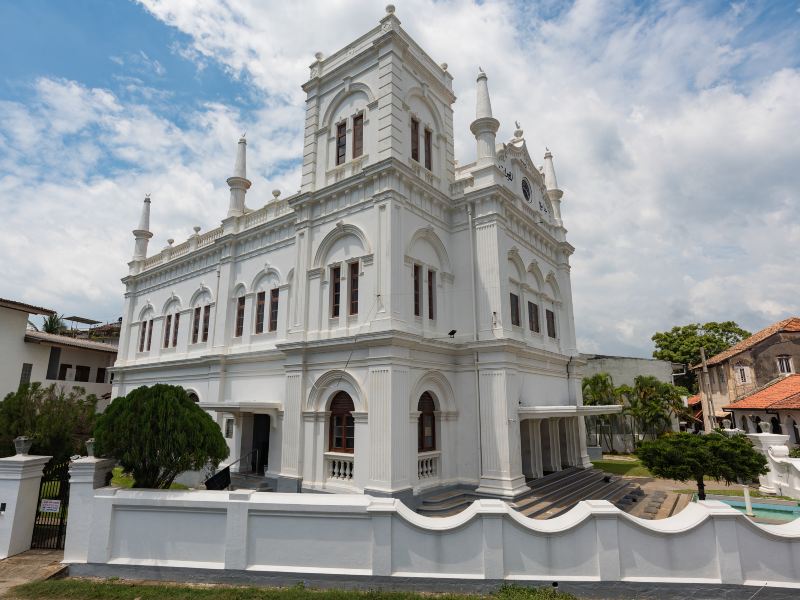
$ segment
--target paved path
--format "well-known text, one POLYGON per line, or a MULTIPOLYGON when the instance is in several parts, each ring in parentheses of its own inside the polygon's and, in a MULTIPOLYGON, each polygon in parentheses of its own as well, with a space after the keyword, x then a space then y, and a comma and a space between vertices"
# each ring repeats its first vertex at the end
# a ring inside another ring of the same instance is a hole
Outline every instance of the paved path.
POLYGON ((63 559, 63 550, 30 550, 23 553, 0 561, 0 597, 8 597, 7 593, 12 587, 33 581, 45 579, 54 575, 66 567, 60 563, 63 559))

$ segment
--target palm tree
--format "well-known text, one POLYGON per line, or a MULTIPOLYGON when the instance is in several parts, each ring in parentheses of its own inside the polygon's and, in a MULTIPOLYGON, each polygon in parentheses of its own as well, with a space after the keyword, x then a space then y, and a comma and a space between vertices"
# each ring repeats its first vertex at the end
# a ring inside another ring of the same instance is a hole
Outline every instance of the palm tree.
MULTIPOLYGON (((593 406, 604 405, 612 405, 621 403, 621 399, 614 386, 612 378, 608 373, 598 373, 590 377, 586 378, 582 381, 582 391, 584 404, 593 406)), ((609 449, 614 452, 614 420, 613 415, 598 415, 595 419, 595 430, 600 429, 609 449)))
POLYGON ((42 328, 44 332, 52 334, 60 334, 64 332, 66 328, 63 319, 63 315, 53 314, 43 319, 42 328))

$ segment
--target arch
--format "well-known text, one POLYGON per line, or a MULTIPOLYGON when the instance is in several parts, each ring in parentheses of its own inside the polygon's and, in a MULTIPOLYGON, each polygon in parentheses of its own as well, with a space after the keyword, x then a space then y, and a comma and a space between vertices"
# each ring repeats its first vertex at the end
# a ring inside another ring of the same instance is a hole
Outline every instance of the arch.
POLYGON ((194 306, 198 305, 200 301, 204 296, 208 296, 208 303, 213 303, 213 296, 210 289, 206 285, 201 283, 200 287, 194 292, 191 298, 190 302, 190 306, 194 307, 194 306))
POLYGON ((409 400, 409 408, 410 412, 414 412, 418 410, 418 402, 423 393, 430 393, 438 410, 444 413, 451 413, 455 414, 457 410, 454 393, 449 381, 444 374, 439 371, 428 371, 421 376, 412 388, 409 400))
POLYGON ((773 416, 770 420, 771 429, 771 433, 776 434, 782 434, 782 429, 781 424, 777 416, 773 416))
POLYGON ((527 272, 532 275, 533 280, 535 281, 536 287, 538 291, 543 291, 544 287, 545 279, 542 273, 537 261, 534 260, 528 265, 527 272))
POLYGON ((308 394, 306 405, 306 409, 318 412, 327 411, 335 394, 341 391, 347 392, 354 402, 356 412, 367 412, 366 396, 360 383, 354 376, 344 370, 330 370, 317 378, 308 394))
POLYGON ((156 313, 153 306, 148 300, 144 307, 140 311, 138 320, 140 321, 145 320, 146 317, 150 316, 150 313, 156 313))
MULTIPOLYGON (((526 270, 517 248, 513 247, 507 254, 508 261, 513 265, 517 273, 516 280, 521 283, 525 282, 525 276, 526 270)), ((511 276, 512 272, 507 275, 511 276)))
POLYGON ((419 412, 417 434, 418 440, 418 452, 427 452, 436 450, 437 444, 436 419, 436 405, 431 393, 427 391, 423 392, 418 401, 417 410, 419 412))
POLYGON ((554 272, 550 271, 546 278, 546 283, 549 284, 551 293, 553 294, 553 299, 557 301, 561 301, 561 293, 554 272))
POLYGON ((326 109, 321 123, 320 128, 327 128, 331 126, 331 122, 332 116, 341 103, 350 96, 359 93, 363 93, 367 96, 367 100, 366 104, 370 104, 375 101, 375 97, 370 87, 364 83, 358 82, 350 82, 349 86, 342 89, 332 98, 326 109))
POLYGON ((440 133, 444 133, 442 123, 442 119, 435 104, 429 100, 423 89, 418 86, 413 86, 407 93, 404 99, 405 106, 411 106, 411 99, 418 99, 427 108, 431 115, 436 132, 440 133))
POLYGON ((796 419, 792 418, 791 421, 791 429, 793 433, 794 439, 794 443, 800 445, 800 428, 798 428, 798 424, 796 419))
POLYGON ((326 234, 320 243, 315 254, 314 263, 315 268, 324 266, 324 262, 334 244, 340 239, 349 235, 357 238, 361 244, 363 250, 363 254, 372 254, 372 248, 364 232, 357 226, 350 224, 338 223, 336 227, 326 234))
POLYGON ((413 249, 416 243, 421 240, 427 241, 433 248, 439 261, 439 267, 443 273, 452 274, 452 266, 445 246, 432 227, 428 226, 415 231, 406 247, 405 256, 411 258, 413 249))
POLYGON ((279 286, 281 279, 279 271, 274 267, 270 266, 266 266, 256 274, 251 284, 251 290, 255 292, 259 291, 259 287, 263 284, 265 280, 270 280, 265 289, 279 286))
POLYGON ((177 308, 177 312, 181 310, 182 302, 180 297, 173 293, 172 293, 168 299, 165 302, 162 308, 161 314, 164 315, 176 311, 173 309, 177 308))
POLYGON ((748 419, 745 415, 741 415, 741 428, 744 432, 745 433, 749 433, 749 430, 748 419))
POLYGON ((200 401, 199 395, 195 389, 193 388, 184 388, 190 400, 191 400, 195 403, 199 403, 200 401))
POLYGON ((244 282, 240 281, 233 286, 233 290, 231 298, 237 298, 247 294, 247 287, 244 282))
POLYGON ((339 452, 354 453, 355 445, 355 424, 353 414, 355 407, 351 396, 346 391, 339 391, 331 397, 330 410, 328 440, 328 451, 339 452))

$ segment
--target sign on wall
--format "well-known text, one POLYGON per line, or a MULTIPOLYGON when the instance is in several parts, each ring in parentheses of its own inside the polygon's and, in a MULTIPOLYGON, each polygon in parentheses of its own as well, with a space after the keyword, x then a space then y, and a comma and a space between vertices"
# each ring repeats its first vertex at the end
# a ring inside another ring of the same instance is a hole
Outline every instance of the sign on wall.
POLYGON ((57 499, 42 499, 40 506, 40 512, 45 513, 59 513, 61 505, 61 500, 57 499))

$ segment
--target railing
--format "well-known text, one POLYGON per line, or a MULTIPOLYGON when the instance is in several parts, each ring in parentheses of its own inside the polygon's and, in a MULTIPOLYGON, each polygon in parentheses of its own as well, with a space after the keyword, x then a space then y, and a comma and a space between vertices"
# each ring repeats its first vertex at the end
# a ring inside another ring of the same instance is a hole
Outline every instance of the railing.
POLYGON ((237 472, 242 473, 257 473, 257 469, 259 462, 259 449, 254 449, 250 452, 242 456, 211 476, 204 482, 207 490, 220 490, 228 488, 231 482, 231 467, 240 463, 249 467, 249 471, 239 469, 237 472))
POLYGON ((437 451, 418 453, 418 478, 421 480, 440 476, 439 475, 439 467, 440 451, 437 451))
POLYGON ((347 482, 352 481, 354 472, 354 458, 352 454, 342 453, 325 453, 326 464, 325 462, 327 479, 331 480, 347 482))
POLYGON ((217 239, 222 236, 223 232, 223 227, 219 227, 205 233, 199 237, 197 245, 198 248, 203 247, 212 243, 217 239))

